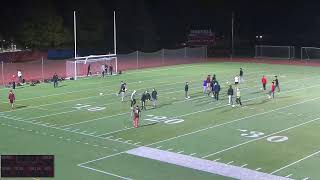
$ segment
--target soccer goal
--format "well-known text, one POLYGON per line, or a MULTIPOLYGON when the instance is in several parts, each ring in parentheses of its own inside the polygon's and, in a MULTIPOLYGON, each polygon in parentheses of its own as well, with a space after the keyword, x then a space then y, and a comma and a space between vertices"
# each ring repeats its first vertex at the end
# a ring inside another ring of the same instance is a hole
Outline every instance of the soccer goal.
POLYGON ((294 59, 295 57, 295 47, 293 46, 274 46, 262 45, 258 45, 256 46, 255 47, 255 58, 265 58, 284 59, 294 59))
POLYGON ((67 61, 66 66, 66 73, 68 78, 72 78, 73 76, 75 80, 76 80, 81 77, 96 76, 102 76, 103 74, 108 75, 114 75, 118 73, 118 64, 117 57, 113 55, 89 55, 91 56, 83 57, 79 57, 73 61, 67 61))
POLYGON ((301 60, 320 60, 320 48, 314 47, 301 47, 301 60))

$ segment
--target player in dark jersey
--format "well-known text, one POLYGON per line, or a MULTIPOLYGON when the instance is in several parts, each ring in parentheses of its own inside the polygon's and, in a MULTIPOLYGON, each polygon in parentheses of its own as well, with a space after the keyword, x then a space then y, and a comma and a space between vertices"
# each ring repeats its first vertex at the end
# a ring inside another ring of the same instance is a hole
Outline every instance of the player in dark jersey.
POLYGON ((142 104, 141 109, 147 110, 146 109, 146 103, 145 105, 146 101, 147 97, 146 98, 146 93, 144 92, 141 97, 141 102, 142 104))
POLYGON ((54 88, 57 88, 58 86, 58 82, 59 78, 57 74, 55 72, 52 79, 54 84, 54 88))
POLYGON ((14 109, 15 95, 11 89, 9 92, 8 98, 9 102, 9 103, 11 107, 11 109, 14 109))
POLYGON ((110 75, 114 74, 113 73, 113 66, 111 65, 110 64, 109 69, 110 75))
POLYGON ((91 70, 91 64, 89 64, 87 68, 87 76, 92 75, 91 70))
POLYGON ((123 89, 124 83, 122 80, 120 83, 120 87, 119 91, 117 95, 120 95, 121 91, 122 87, 123 89))
POLYGON ((277 92, 280 92, 280 88, 279 81, 276 75, 275 77, 275 81, 274 79, 275 84, 275 88, 279 91, 277 92))
POLYGON ((218 102, 219 98, 220 86, 218 82, 216 82, 213 89, 214 91, 214 97, 218 102))
POLYGON ((239 81, 240 79, 240 83, 243 83, 244 80, 243 75, 244 75, 243 70, 244 69, 240 68, 239 77, 240 77, 239 81))
POLYGON ((189 96, 188 95, 189 87, 189 83, 187 82, 186 81, 185 88, 185 98, 188 99, 191 97, 189 96))
POLYGON ((157 96, 158 94, 156 90, 154 88, 151 94, 151 98, 153 103, 153 108, 156 108, 157 100, 157 96))

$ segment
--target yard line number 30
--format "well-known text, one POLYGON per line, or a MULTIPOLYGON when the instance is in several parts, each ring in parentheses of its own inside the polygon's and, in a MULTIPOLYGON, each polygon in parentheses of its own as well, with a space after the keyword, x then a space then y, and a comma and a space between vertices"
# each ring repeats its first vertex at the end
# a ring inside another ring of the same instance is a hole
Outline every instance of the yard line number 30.
MULTIPOLYGON (((240 129, 239 130, 241 133, 242 131, 241 136, 249 138, 259 138, 263 137, 264 134, 265 136, 265 133, 257 131, 252 131, 240 129)), ((272 136, 267 138, 267 141, 274 143, 276 143, 283 142, 288 140, 288 137, 284 136, 272 136)))

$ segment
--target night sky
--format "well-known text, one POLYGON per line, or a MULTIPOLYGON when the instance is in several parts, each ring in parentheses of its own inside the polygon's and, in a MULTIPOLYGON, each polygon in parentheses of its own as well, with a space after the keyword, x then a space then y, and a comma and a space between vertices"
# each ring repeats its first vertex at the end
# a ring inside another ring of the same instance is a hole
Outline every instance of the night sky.
POLYGON ((263 44, 306 46, 320 46, 320 10, 319 12, 320 2, 314 1, 292 1, 287 0, 271 1, 247 0, 201 0, 187 1, 151 0, 147 1, 137 0, 92 0, 88 1, 78 0, 37 0, 11 1, 1 1, 0 12, 1 22, 0 39, 12 40, 22 46, 30 46, 34 48, 72 48, 73 40, 73 10, 77 10, 78 32, 78 43, 80 47, 112 47, 113 10, 117 10, 118 46, 120 51, 142 50, 150 51, 164 47, 173 48, 186 41, 186 36, 191 29, 210 29, 220 36, 224 36, 227 42, 230 38, 232 12, 235 12, 235 30, 236 40, 255 42, 255 35, 264 35, 263 44), (58 27, 55 23, 59 24, 60 29, 56 31, 58 35, 47 43, 43 42, 50 34, 43 34, 44 30, 58 27), (53 25, 47 25, 48 20, 52 19, 53 25), (36 24, 43 28, 35 28, 36 24), (36 37, 38 41, 32 42, 36 37), (31 33, 35 38, 30 38, 31 33))

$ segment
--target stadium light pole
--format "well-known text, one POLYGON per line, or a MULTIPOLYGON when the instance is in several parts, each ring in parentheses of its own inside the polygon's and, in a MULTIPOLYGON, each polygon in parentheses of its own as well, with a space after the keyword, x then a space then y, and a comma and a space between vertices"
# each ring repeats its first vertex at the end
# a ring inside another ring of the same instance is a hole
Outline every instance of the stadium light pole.
POLYGON ((76 27, 76 12, 75 10, 73 14, 74 16, 74 57, 76 60, 77 54, 77 35, 75 34, 77 34, 76 30, 77 32, 76 27))
POLYGON ((117 33, 116 35, 116 11, 114 11, 114 52, 115 56, 117 53, 117 49, 116 51, 117 46, 116 39, 117 41, 116 37, 117 33))
POLYGON ((232 12, 232 16, 231 29, 232 27, 231 32, 231 42, 232 40, 231 45, 231 61, 233 59, 234 51, 234 12, 232 12))

